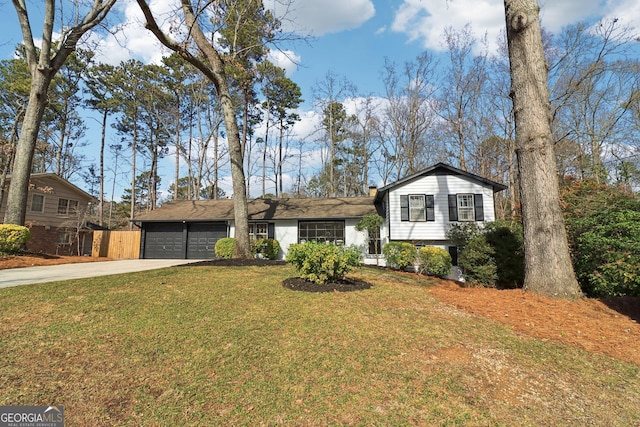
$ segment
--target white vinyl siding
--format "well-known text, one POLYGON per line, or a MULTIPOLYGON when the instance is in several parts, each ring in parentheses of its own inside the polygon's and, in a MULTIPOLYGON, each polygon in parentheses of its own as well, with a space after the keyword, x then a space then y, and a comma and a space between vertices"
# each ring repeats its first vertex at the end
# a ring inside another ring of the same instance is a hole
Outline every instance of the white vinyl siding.
POLYGON ((386 200, 389 235, 389 240, 408 240, 412 241, 423 240, 446 240, 446 232, 452 222, 449 218, 449 212, 448 201, 449 195, 463 194, 476 195, 481 195, 484 200, 484 221, 493 221, 495 217, 493 202, 493 190, 491 186, 483 184, 468 177, 453 175, 429 175, 414 179, 390 190, 386 200), (434 195, 434 221, 414 222, 401 219, 401 196, 412 195, 434 195))

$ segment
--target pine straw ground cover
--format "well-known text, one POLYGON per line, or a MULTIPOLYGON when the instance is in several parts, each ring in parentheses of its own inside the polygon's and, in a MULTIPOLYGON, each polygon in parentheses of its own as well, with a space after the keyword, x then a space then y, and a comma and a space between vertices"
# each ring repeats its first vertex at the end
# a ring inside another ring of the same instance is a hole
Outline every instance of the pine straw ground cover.
POLYGON ((490 319, 480 317, 438 301, 430 292, 435 282, 420 277, 362 268, 352 276, 373 286, 354 292, 317 293, 292 291, 281 284, 296 274, 288 265, 235 267, 191 266, 124 275, 0 289, 0 405, 65 405, 67 426, 290 425, 452 425, 469 426, 502 425, 561 425, 628 426, 640 424, 640 365, 551 340, 535 338, 490 319))

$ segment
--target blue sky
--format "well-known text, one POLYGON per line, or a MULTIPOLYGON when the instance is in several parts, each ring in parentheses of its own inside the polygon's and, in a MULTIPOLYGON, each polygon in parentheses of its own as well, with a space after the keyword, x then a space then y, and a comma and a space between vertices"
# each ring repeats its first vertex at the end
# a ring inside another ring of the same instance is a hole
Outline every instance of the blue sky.
MULTIPOLYGON (((287 18, 296 23, 295 27, 286 23, 285 29, 315 36, 307 43, 301 42, 281 47, 288 51, 289 57, 296 58, 297 65, 275 55, 274 60, 280 59, 279 65, 287 69, 289 77, 301 87, 305 102, 298 111, 304 120, 296 126, 300 138, 305 138, 318 120, 318 115, 313 110, 313 86, 329 72, 345 77, 356 85, 360 95, 383 95, 380 73, 385 57, 398 64, 413 59, 425 50, 430 50, 437 54, 442 48, 442 34, 445 27, 460 29, 470 23, 477 37, 486 34, 492 44, 504 26, 503 0, 294 0, 287 18)), ((542 24, 551 32, 559 32, 563 26, 583 20, 592 20, 617 17, 625 24, 640 29, 640 2, 636 0, 541 0, 542 24)), ((103 60, 114 64, 132 57, 148 62, 157 62, 164 52, 158 43, 140 24, 140 13, 132 0, 120 0, 116 13, 109 24, 127 23, 126 31, 118 36, 117 40, 112 37, 96 38, 101 47, 103 60)), ((0 25, 3 29, 0 41, 0 59, 10 58, 16 44, 22 41, 15 12, 10 0, 0 0, 0 25)), ((151 0, 152 9, 167 10, 173 2, 166 0, 151 0)), ((171 176, 173 167, 168 159, 162 167, 167 175, 171 176)), ((40 1, 30 1, 29 8, 42 8, 40 1)), ((278 0, 263 0, 266 6, 270 7, 278 0)), ((89 150, 87 157, 95 160, 96 155, 89 150)), ((171 178, 163 180, 163 187, 169 185, 171 178)), ((35 15, 32 22, 41 24, 35 15)), ((129 178, 123 178, 124 186, 129 178)))

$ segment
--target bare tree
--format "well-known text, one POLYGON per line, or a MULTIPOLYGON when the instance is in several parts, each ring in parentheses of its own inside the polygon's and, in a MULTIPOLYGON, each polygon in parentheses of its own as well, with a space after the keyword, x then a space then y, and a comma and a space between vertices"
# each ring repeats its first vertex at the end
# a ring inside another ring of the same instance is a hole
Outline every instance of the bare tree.
POLYGON ((182 40, 178 41, 161 29, 147 2, 143 0, 136 0, 146 18, 146 26, 158 39, 163 45, 176 52, 205 75, 215 86, 222 108, 230 154, 233 187, 236 248, 235 256, 241 258, 252 258, 248 228, 248 213, 245 176, 243 166, 243 151, 236 119, 236 111, 230 88, 222 52, 205 33, 215 33, 216 29, 208 26, 213 23, 221 23, 225 26, 225 17, 234 10, 233 3, 193 2, 189 0, 181 0, 181 9, 174 11, 182 17, 175 22, 184 22, 185 26, 182 40))
POLYGON ((3 222, 23 225, 26 213, 29 179, 39 130, 47 102, 47 92, 53 78, 76 47, 82 36, 100 23, 106 16, 117 0, 94 0, 90 8, 84 11, 77 3, 73 22, 62 28, 60 41, 55 42, 53 38, 55 22, 56 0, 44 0, 44 14, 41 46, 39 52, 36 46, 27 5, 25 0, 12 0, 17 13, 23 37, 26 58, 31 76, 29 101, 25 112, 12 174, 12 178, 8 194, 7 208, 3 222))
POLYGON ((547 68, 543 49, 537 0, 505 0, 505 14, 512 83, 511 92, 514 108, 516 136, 516 149, 520 178, 525 254, 525 273, 524 288, 529 291, 554 298, 574 299, 582 295, 574 273, 560 201, 555 154, 551 128, 551 114, 547 81, 547 68))

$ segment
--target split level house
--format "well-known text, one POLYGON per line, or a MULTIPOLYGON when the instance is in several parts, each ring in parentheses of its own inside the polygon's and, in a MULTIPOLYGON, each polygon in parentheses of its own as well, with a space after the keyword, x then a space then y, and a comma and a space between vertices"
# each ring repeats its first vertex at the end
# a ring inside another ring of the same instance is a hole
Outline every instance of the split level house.
MULTIPOLYGON (((455 265, 457 258, 457 248, 447 240, 446 233, 451 224, 470 221, 483 223, 495 220, 494 194, 507 188, 502 184, 439 162, 433 166, 379 189, 373 189, 368 197, 340 198, 292 198, 248 200, 249 230, 251 239, 273 238, 279 241, 281 247, 280 258, 285 258, 289 245, 308 241, 331 242, 359 247, 363 252, 367 264, 384 263, 377 253, 387 243, 393 241, 406 241, 418 246, 438 246, 450 251, 455 265), (356 229, 356 225, 365 215, 381 215, 385 219, 377 234, 370 236, 356 229)), ((133 221, 142 231, 140 254, 141 258, 205 259, 214 257, 214 245, 221 238, 234 236, 233 199, 218 200, 180 201, 170 202, 155 210, 141 214, 133 221)))
MULTIPOLYGON (((64 255, 91 255, 92 234, 94 226, 86 221, 86 214, 89 204, 97 202, 95 198, 70 182, 53 173, 37 173, 31 175, 28 193, 27 206, 25 218, 25 226, 30 227, 31 237, 26 248, 30 252, 64 255)), ((0 207, 0 223, 4 220, 7 203, 7 195, 11 177, 8 176, 0 207)))

